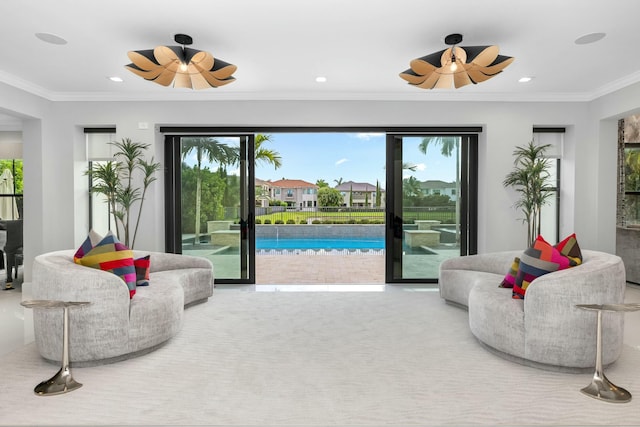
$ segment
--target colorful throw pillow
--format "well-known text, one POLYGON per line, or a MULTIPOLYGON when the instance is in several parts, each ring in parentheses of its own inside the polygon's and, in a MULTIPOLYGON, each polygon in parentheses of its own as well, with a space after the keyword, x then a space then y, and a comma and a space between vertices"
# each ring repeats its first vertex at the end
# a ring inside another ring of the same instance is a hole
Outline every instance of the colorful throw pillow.
POLYGON ((524 299, 526 291, 531 282, 542 275, 572 267, 570 259, 562 254, 558 249, 547 242, 539 235, 531 248, 529 248, 522 254, 518 271, 512 293, 513 299, 524 299))
POLYGON ((74 260, 81 258, 93 248, 97 244, 104 238, 92 229, 85 240, 82 244, 78 249, 74 255, 74 260))
POLYGON ((506 288, 514 288, 515 281, 519 267, 520 261, 520 257, 515 257, 513 262, 509 270, 505 276, 499 287, 506 288))
MULTIPOLYGON (((110 232, 105 237, 92 248, 82 256, 74 259, 77 264, 110 272, 120 277, 126 284, 129 290, 130 299, 134 297, 136 290, 136 272, 133 260, 133 252, 123 244, 110 232)), ((80 250, 85 246, 81 246, 80 250)))
POLYGON ((583 259, 580 247, 579 247, 575 233, 573 233, 554 246, 560 251, 560 253, 569 258, 573 266, 582 264, 583 259))
POLYGON ((149 286, 150 261, 150 255, 135 259, 134 260, 134 265, 136 273, 136 286, 149 286))

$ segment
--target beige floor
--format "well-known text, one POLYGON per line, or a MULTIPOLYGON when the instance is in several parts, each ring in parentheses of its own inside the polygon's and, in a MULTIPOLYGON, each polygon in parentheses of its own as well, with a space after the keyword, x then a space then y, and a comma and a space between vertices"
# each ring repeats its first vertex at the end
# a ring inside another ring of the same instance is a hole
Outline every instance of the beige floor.
POLYGON ((385 265, 384 254, 379 255, 341 255, 319 256, 293 255, 288 256, 276 255, 256 255, 256 284, 293 284, 326 283, 340 284, 342 283, 385 284, 385 265))

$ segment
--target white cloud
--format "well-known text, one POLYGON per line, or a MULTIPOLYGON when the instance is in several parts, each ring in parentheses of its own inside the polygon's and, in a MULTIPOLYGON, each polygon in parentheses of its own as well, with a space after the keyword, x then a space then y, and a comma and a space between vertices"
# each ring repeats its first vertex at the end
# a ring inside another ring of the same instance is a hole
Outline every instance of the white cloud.
POLYGON ((347 158, 343 158, 335 162, 335 166, 340 166, 338 165, 342 164, 349 161, 348 160, 347 158))
POLYGON ((356 138, 364 140, 369 140, 373 138, 377 138, 381 137, 385 135, 384 133, 357 133, 356 136, 356 138))
POLYGON ((416 164, 416 171, 422 171, 426 170, 426 165, 423 163, 418 163, 420 164, 416 164))

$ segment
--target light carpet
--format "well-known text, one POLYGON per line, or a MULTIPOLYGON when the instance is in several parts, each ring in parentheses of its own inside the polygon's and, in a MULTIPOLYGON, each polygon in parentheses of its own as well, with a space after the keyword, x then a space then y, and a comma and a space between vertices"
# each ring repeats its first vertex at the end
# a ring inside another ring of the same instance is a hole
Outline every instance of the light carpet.
POLYGON ((68 394, 46 397, 34 396, 33 386, 54 374, 58 367, 41 360, 33 343, 0 358, 0 424, 5 425, 537 425, 640 425, 640 352, 626 345, 619 361, 605 371, 609 379, 639 396, 627 404, 604 403, 582 395, 579 390, 590 382, 591 374, 572 374, 543 371, 504 360, 482 348, 469 331, 466 311, 443 303, 436 292, 399 291, 342 293, 338 292, 244 292, 217 290, 207 303, 186 309, 183 330, 163 347, 147 355, 110 365, 73 369, 74 378, 84 386, 68 394))

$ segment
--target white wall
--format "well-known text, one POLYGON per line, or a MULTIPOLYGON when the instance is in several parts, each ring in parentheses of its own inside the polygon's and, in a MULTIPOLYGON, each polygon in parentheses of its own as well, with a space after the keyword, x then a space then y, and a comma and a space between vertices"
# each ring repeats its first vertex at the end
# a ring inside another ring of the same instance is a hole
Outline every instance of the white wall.
MULTIPOLYGON (((163 162, 163 137, 158 131, 159 126, 171 125, 260 127, 287 126, 482 126, 484 130, 480 137, 479 200, 479 252, 522 248, 526 240, 526 230, 519 220, 520 214, 512 206, 516 197, 513 191, 503 188, 502 181, 512 166, 512 153, 515 146, 524 144, 532 139, 532 126, 567 126, 563 164, 563 193, 560 235, 565 235, 575 231, 583 248, 615 252, 615 117, 636 108, 640 84, 591 102, 543 103, 519 102, 358 101, 308 101, 78 102, 51 102, 0 84, 0 109, 23 117, 23 132, 25 148, 25 241, 26 263, 38 253, 78 246, 86 234, 86 200, 81 187, 86 180, 78 178, 87 164, 82 127, 116 125, 118 139, 125 137, 152 144, 156 160, 163 162), (148 123, 149 129, 138 129, 141 122, 148 123)), ((163 178, 162 174, 150 190, 136 247, 141 249, 164 250, 164 221, 163 178)))

